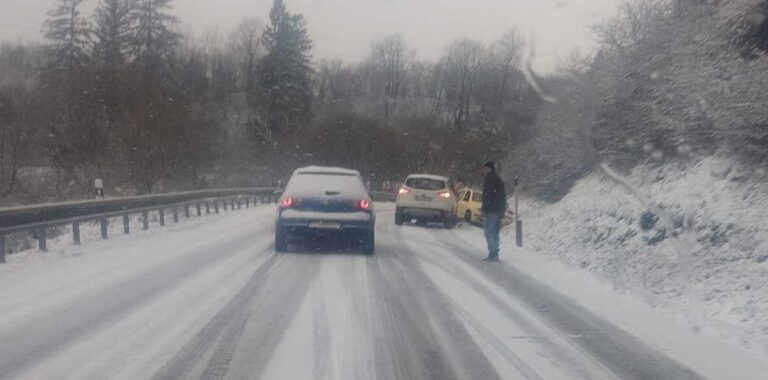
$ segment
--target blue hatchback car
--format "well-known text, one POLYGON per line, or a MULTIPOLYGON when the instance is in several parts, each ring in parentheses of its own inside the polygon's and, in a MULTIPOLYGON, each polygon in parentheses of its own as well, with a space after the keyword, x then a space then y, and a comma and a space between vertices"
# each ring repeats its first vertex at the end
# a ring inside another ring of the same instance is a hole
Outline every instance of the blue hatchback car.
POLYGON ((360 244, 364 254, 373 254, 375 250, 375 214, 372 200, 358 171, 339 168, 313 166, 297 169, 293 174, 279 200, 275 234, 275 249, 278 253, 287 251, 289 242, 299 238, 311 238, 315 235, 342 234, 351 235, 360 244))

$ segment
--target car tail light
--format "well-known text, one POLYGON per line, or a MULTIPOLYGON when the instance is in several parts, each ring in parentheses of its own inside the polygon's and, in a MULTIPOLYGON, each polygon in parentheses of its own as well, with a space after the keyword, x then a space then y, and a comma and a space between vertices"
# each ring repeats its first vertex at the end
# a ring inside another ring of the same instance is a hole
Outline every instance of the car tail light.
POLYGON ((411 190, 405 187, 403 187, 399 189, 399 194, 402 195, 408 194, 410 191, 411 190))
POLYGON ((358 206, 359 204, 359 208, 363 210, 369 210, 371 207, 371 202, 367 200, 360 200, 358 206))
POLYGON ((289 197, 282 199, 280 206, 281 205, 282 208, 289 208, 293 207, 296 203, 296 202, 293 198, 289 197))
POLYGON ((451 192, 449 191, 442 191, 438 192, 438 194, 441 198, 448 199, 452 196, 451 192))

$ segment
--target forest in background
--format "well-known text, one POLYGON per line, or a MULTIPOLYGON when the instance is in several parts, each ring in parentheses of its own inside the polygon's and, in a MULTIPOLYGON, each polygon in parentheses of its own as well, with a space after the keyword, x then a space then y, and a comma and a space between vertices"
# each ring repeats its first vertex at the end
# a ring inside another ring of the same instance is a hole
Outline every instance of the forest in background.
POLYGON ((385 36, 372 45, 369 57, 360 63, 312 60, 311 43, 303 16, 290 13, 282 0, 276 0, 266 22, 247 17, 229 34, 210 32, 196 38, 177 33, 170 0, 101 0, 93 16, 82 14, 82 0, 60 0, 44 25, 44 45, 3 43, 0 47, 0 196, 6 204, 89 197, 93 178, 104 178, 108 194, 139 194, 210 187, 270 185, 296 167, 309 164, 348 166, 360 170, 371 182, 395 180, 412 171, 438 172, 457 176, 471 171, 484 159, 503 155, 506 141, 523 134, 532 123, 539 101, 518 69, 523 44, 513 28, 489 46, 466 38, 450 44, 437 62, 421 61, 400 35, 385 36))
POLYGON ((514 27, 490 44, 463 38, 450 43, 437 61, 422 60, 400 35, 385 36, 373 44, 368 58, 358 63, 312 59, 312 42, 303 16, 291 13, 282 0, 276 0, 269 15, 252 15, 230 33, 208 32, 197 38, 179 34, 171 0, 101 0, 94 14, 83 14, 82 0, 59 0, 44 26, 44 44, 2 42, 0 46, 0 198, 5 205, 90 197, 93 178, 104 178, 108 195, 142 194, 213 187, 270 185, 296 167, 309 164, 346 166, 358 169, 372 183, 396 180, 411 172, 434 172, 471 182, 477 180, 477 167, 488 159, 500 160, 506 177, 519 176, 534 196, 552 202, 566 194, 574 183, 604 161, 624 171, 642 163, 655 164, 675 162, 702 155, 727 154, 757 168, 765 166, 768 141, 768 21, 768 1, 626 0, 616 17, 593 27, 601 45, 594 56, 569 58, 556 73, 537 80, 528 66, 527 48, 514 27))

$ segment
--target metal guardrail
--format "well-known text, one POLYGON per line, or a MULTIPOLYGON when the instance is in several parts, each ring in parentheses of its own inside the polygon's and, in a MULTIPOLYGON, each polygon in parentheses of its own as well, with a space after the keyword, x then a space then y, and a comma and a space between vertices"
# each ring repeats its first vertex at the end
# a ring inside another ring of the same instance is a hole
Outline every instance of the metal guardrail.
POLYGON ((205 190, 165 194, 83 201, 44 204, 0 209, 0 232, 4 228, 28 224, 88 215, 169 204, 208 198, 217 198, 247 194, 269 195, 274 192, 274 188, 237 188, 231 189, 205 190))
POLYGON ((190 216, 190 208, 194 209, 197 216, 208 215, 212 213, 219 214, 221 209, 225 211, 257 204, 274 203, 277 199, 277 194, 273 188, 240 188, 238 189, 210 190, 87 201, 48 204, 0 209, 0 263, 5 263, 6 247, 6 236, 10 234, 33 231, 38 242, 38 248, 42 251, 47 251, 47 242, 46 229, 71 224, 73 240, 75 244, 80 244, 80 223, 91 221, 100 221, 102 239, 108 239, 109 219, 122 216, 124 234, 130 233, 130 214, 142 214, 142 229, 149 229, 149 212, 157 212, 160 226, 165 225, 165 216, 169 210, 172 214, 174 223, 179 221, 179 215, 182 211, 186 217, 190 216))
MULTIPOLYGON (((197 216, 208 215, 212 213, 219 214, 221 209, 240 209, 244 203, 246 209, 252 204, 276 203, 279 192, 271 188, 236 188, 238 189, 209 190, 142 196, 24 206, 0 209, 0 263, 5 263, 6 247, 6 235, 32 231, 41 251, 47 251, 47 242, 46 229, 71 224, 73 243, 80 244, 80 224, 89 221, 100 221, 102 239, 109 239, 109 219, 122 216, 123 230, 125 234, 130 233, 130 215, 141 214, 142 229, 147 230, 149 226, 149 213, 157 213, 160 226, 164 226, 166 213, 171 211, 174 223, 179 221, 179 213, 183 211, 185 216, 190 216, 190 208, 195 210, 197 216)), ((378 202, 394 202, 398 194, 386 192, 370 192, 372 199, 378 202)))

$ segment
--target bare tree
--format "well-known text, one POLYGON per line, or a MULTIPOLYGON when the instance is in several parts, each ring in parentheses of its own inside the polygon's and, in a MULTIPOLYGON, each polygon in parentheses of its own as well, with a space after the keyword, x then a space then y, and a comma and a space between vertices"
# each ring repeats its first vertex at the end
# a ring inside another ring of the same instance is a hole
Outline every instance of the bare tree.
POLYGON ((481 74, 487 63, 487 51, 483 45, 473 40, 465 39, 452 43, 438 65, 441 75, 441 84, 438 97, 443 99, 446 107, 449 112, 449 117, 453 127, 464 131, 468 126, 470 119, 474 100, 476 96, 476 90, 481 74))
POLYGON ((388 125, 392 113, 399 99, 405 95, 405 82, 409 71, 413 63, 415 54, 407 49, 405 42, 401 35, 391 35, 375 43, 367 62, 369 66, 369 78, 371 90, 380 100, 383 106, 383 114, 384 124, 388 125))

